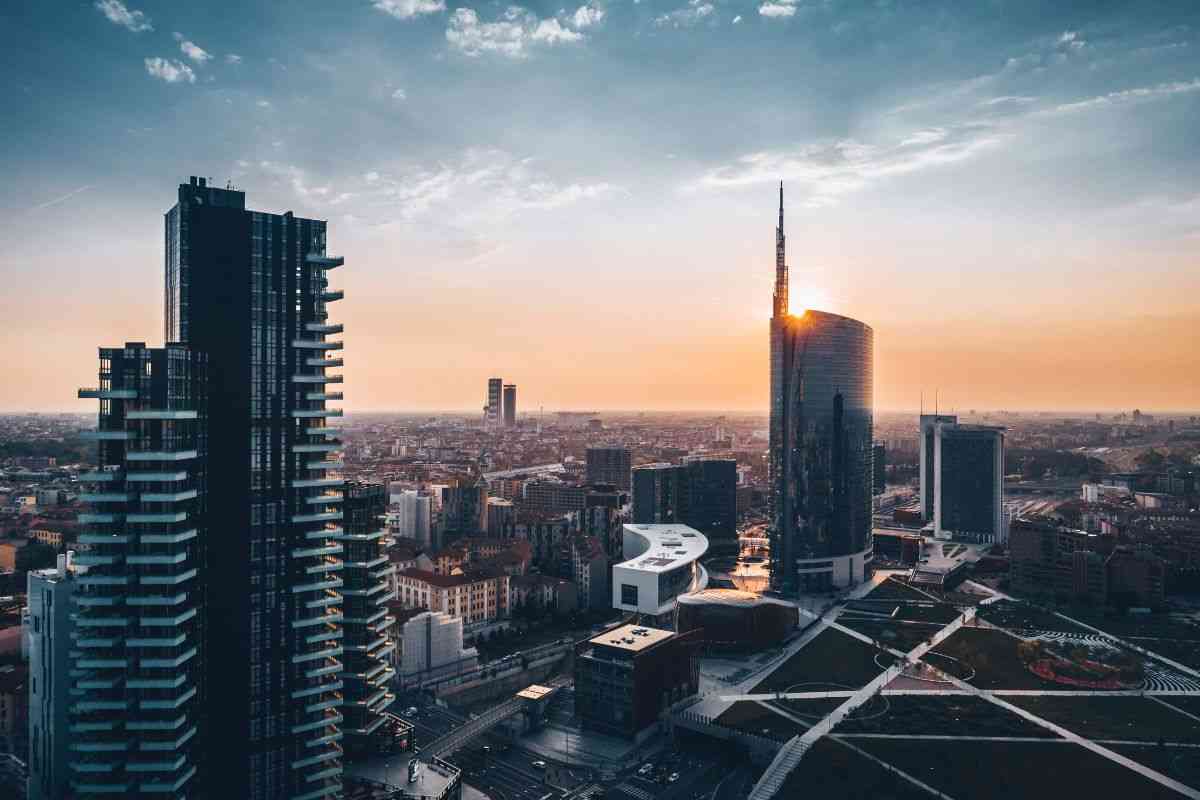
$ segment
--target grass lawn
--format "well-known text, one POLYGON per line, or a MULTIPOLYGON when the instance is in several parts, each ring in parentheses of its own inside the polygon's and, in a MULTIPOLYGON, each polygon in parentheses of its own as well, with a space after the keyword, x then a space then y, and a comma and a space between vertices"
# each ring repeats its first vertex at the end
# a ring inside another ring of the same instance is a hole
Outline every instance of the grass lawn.
POLYGON ((864 634, 897 650, 908 652, 934 635, 942 627, 935 624, 898 624, 891 621, 849 616, 844 613, 836 620, 842 625, 864 634))
POLYGON ((738 729, 744 732, 784 742, 808 729, 791 720, 766 708, 762 704, 752 701, 738 701, 715 719, 717 724, 738 729))
MULTIPOLYGON (((1017 647, 1019 640, 1001 631, 983 628, 963 627, 940 644, 934 651, 959 659, 975 669, 977 675, 969 681, 972 685, 986 689, 1031 689, 1064 688, 1038 677, 1028 670, 1018 656, 1017 647)), ((941 667, 940 658, 926 660, 935 667, 941 667)))
POLYGON ((1164 696, 1159 699, 1193 715, 1200 716, 1200 696, 1164 696))
POLYGON ((953 605, 945 604, 932 604, 928 605, 906 604, 901 606, 895 618, 905 620, 940 623, 944 625, 961 616, 962 612, 953 605))
POLYGON ((995 603, 979 607, 978 615, 991 624, 1017 632, 1021 630, 1034 630, 1057 631, 1073 633, 1087 631, 1081 627, 1060 618, 1051 613, 1021 602, 1002 600, 995 603))
POLYGON ((900 739, 853 740, 856 745, 951 797, 975 800, 1063 800, 1067 798, 1136 798, 1140 800, 1177 800, 1181 795, 1078 745, 1056 741, 1038 742, 952 741, 938 742, 933 748, 928 741, 907 741, 900 739))
POLYGON ((881 716, 875 716, 871 709, 867 709, 866 719, 859 719, 853 714, 837 726, 835 733, 873 733, 900 734, 1057 738, 1052 732, 990 702, 981 698, 970 696, 930 696, 894 695, 880 698, 887 703, 887 712, 881 716))
POLYGON ((1107 616, 1097 613, 1092 608, 1074 608, 1062 609, 1062 613, 1086 624, 1110 634, 1124 638, 1128 637, 1141 644, 1137 637, 1150 637, 1184 641, 1189 640, 1200 641, 1200 627, 1187 621, 1176 618, 1168 614, 1159 614, 1107 616))
POLYGON ((836 742, 823 738, 816 742, 789 776, 776 796, 780 798, 837 798, 841 800, 930 800, 930 795, 871 760, 836 742))
POLYGON ((853 688, 863 686, 883 671, 875 662, 876 649, 867 644, 833 628, 827 628, 801 649, 784 662, 771 674, 752 689, 750 693, 762 693, 786 691, 793 685, 807 683, 833 683, 853 688))
POLYGON ((1200 743, 1200 723, 1149 699, 1129 696, 1098 697, 1094 696, 1082 697, 1047 696, 1040 697, 1010 696, 1004 700, 1032 712, 1073 732, 1090 739, 1115 739, 1156 741, 1161 738, 1171 742, 1200 743))
POLYGON ((1122 637, 1131 643, 1146 649, 1159 655, 1195 669, 1200 669, 1200 641, 1176 640, 1165 638, 1131 637, 1122 637))
POLYGON ((1142 746, 1134 745, 1106 745, 1104 746, 1165 775, 1195 788, 1200 786, 1200 749, 1163 746, 1155 744, 1142 746))

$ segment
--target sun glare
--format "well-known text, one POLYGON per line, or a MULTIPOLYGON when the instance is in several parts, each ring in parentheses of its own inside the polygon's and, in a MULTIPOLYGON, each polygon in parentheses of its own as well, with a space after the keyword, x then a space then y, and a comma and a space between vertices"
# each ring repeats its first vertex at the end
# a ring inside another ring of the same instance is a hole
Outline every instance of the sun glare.
POLYGON ((798 286, 794 285, 789 288, 789 313, 796 316, 802 316, 806 310, 814 310, 831 311, 831 299, 829 293, 822 288, 814 286, 798 286))

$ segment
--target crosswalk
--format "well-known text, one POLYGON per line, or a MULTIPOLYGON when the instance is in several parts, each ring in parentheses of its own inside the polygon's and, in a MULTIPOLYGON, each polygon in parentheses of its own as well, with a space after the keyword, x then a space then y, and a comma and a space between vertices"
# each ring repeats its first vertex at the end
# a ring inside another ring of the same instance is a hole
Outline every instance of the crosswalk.
POLYGON ((624 796, 638 800, 655 800, 655 795, 650 792, 633 785, 627 782, 623 782, 617 786, 614 790, 618 797, 624 796))

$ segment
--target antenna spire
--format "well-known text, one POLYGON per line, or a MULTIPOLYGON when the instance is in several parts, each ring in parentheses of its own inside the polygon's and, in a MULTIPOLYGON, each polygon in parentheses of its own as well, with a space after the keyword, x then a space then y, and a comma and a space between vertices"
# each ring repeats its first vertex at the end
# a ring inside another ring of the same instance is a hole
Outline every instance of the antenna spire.
POLYGON ((779 217, 776 232, 776 275, 774 295, 773 317, 781 318, 789 314, 788 284, 788 269, 786 263, 786 238, 784 232, 783 182, 781 180, 779 192, 779 217))

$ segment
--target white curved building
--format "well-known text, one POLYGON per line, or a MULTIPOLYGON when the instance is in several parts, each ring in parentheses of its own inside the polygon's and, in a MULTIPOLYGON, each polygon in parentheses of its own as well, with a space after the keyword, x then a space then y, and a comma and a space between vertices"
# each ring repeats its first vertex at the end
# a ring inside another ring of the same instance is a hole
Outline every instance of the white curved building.
POLYGON ((623 552, 627 560, 613 567, 613 607, 658 618, 673 613, 678 595, 705 588, 709 577, 699 561, 708 550, 708 540, 701 532, 683 524, 625 524, 623 528, 623 552))

